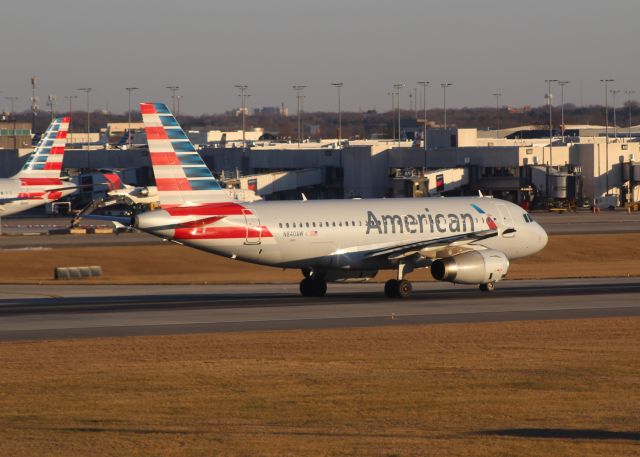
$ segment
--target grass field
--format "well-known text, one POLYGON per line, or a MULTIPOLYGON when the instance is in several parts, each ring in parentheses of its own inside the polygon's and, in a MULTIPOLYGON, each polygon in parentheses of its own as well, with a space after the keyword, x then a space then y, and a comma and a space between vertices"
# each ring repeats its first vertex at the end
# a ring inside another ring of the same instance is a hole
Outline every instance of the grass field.
MULTIPOLYGON (((0 283, 31 282, 44 282, 52 280, 54 267, 62 266, 102 265, 104 276, 97 281, 101 283, 229 283, 298 282, 302 276, 298 270, 285 270, 248 264, 220 257, 190 248, 167 243, 158 245, 63 248, 47 250, 0 250, 0 283)), ((512 262, 508 277, 514 279, 573 277, 620 276, 640 276, 640 233, 603 235, 559 235, 551 236, 547 247, 537 255, 512 262)), ((408 277, 414 281, 430 280, 429 271, 417 270, 408 277)), ((393 271, 379 273, 377 280, 385 280, 393 276, 393 271)))
POLYGON ((640 455, 640 318, 482 324, 458 324, 329 330, 220 334, 40 342, 0 342, 0 455, 13 456, 201 456, 234 455, 255 456, 343 455, 366 456, 619 456, 640 455))

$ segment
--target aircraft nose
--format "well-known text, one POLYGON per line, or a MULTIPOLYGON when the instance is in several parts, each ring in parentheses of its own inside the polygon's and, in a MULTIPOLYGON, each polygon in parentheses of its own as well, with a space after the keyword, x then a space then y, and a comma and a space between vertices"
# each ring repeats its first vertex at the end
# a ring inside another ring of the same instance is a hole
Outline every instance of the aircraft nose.
POLYGON ((541 250, 547 245, 548 241, 548 235, 542 226, 541 226, 536 222, 536 227, 538 242, 538 250, 541 250))

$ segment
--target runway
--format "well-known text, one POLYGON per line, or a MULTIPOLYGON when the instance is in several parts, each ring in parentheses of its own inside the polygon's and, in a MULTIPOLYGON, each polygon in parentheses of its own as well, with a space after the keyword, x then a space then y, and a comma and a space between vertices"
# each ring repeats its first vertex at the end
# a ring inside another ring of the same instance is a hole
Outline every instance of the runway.
POLYGON ((476 287, 436 283, 416 283, 414 295, 410 300, 388 300, 382 296, 382 284, 331 284, 328 295, 323 298, 303 298, 298 295, 297 285, 214 285, 138 286, 10 285, 0 286, 0 341, 147 335, 166 335, 211 332, 306 329, 415 324, 461 323, 629 316, 640 316, 640 278, 608 278, 601 279, 518 281, 502 281, 494 293, 481 293, 476 287))

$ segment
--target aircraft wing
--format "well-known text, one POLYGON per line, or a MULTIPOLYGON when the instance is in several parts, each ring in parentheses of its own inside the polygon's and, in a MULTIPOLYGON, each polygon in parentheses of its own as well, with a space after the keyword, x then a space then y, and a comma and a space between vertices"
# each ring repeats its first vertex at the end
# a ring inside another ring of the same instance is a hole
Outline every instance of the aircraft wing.
MULTIPOLYGON (((387 256, 391 261, 427 251, 433 251, 449 247, 459 247, 497 236, 499 232, 496 228, 481 231, 428 240, 400 244, 371 251, 365 255, 365 259, 387 256)), ((508 228, 505 232, 515 230, 508 228)))

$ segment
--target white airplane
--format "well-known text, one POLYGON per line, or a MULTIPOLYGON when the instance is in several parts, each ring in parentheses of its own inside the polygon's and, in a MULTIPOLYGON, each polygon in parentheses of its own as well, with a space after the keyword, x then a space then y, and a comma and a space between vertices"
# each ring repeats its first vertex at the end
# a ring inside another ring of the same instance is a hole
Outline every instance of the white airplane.
POLYGON ((10 178, 0 179, 0 217, 13 214, 55 201, 76 191, 76 185, 67 181, 61 181, 61 172, 69 125, 69 117, 54 119, 19 173, 10 178))
POLYGON ((479 197, 405 199, 373 199, 310 201, 263 201, 247 203, 231 200, 212 175, 167 107, 161 103, 141 103, 141 109, 161 208, 137 215, 133 223, 136 228, 162 238, 233 259, 276 267, 301 269, 304 276, 299 286, 302 296, 324 296, 329 281, 366 281, 383 269, 397 270, 397 279, 387 281, 384 290, 387 297, 407 298, 413 287, 404 277, 415 268, 429 268, 434 279, 455 283, 479 284, 482 291, 490 291, 507 273, 510 260, 534 254, 545 247, 548 235, 523 209, 506 201, 479 197))

